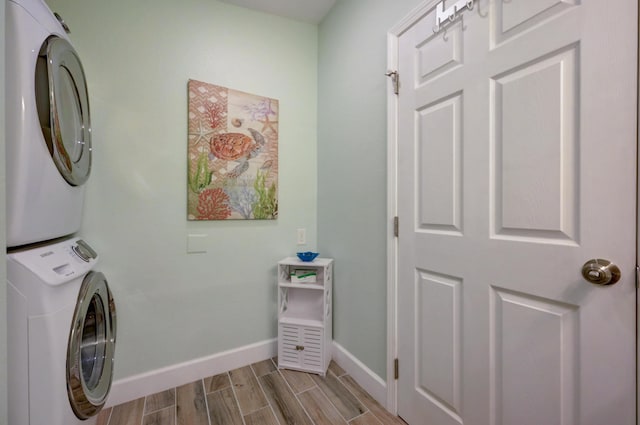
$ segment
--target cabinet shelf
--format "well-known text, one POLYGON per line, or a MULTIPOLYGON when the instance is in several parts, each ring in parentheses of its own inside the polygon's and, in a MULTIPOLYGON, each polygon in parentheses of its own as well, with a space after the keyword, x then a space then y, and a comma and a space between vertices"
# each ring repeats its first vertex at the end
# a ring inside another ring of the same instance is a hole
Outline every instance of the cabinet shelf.
POLYGON ((280 288, 281 287, 288 288, 297 288, 315 290, 324 290, 324 286, 320 284, 314 283, 298 283, 283 282, 279 283, 280 288))
POLYGON ((305 326, 315 327, 320 328, 324 328, 324 322, 320 320, 310 319, 301 317, 297 317, 293 315, 288 316, 286 313, 280 318, 279 322, 282 324, 298 325, 305 326))
POLYGON ((278 262, 279 265, 300 267, 305 268, 309 267, 310 268, 320 268, 329 266, 333 261, 333 259, 325 258, 317 258, 313 261, 309 262, 304 262, 300 260, 296 257, 288 257, 278 262))

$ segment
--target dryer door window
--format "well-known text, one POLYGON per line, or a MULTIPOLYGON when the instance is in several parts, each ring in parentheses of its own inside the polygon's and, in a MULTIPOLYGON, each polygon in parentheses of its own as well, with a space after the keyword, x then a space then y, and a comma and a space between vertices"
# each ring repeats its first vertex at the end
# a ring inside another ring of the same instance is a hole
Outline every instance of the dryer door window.
POLYGON ((86 419, 97 414, 104 405, 112 383, 116 325, 115 312, 115 305, 104 275, 98 272, 90 272, 85 278, 81 287, 70 333, 67 355, 67 385, 69 398, 73 411, 79 419, 86 419))
POLYGON ((89 177, 91 166, 91 134, 88 96, 84 72, 80 61, 73 47, 64 39, 52 36, 43 44, 36 67, 36 98, 40 123, 48 149, 57 168, 66 181, 73 186, 82 185, 89 177))

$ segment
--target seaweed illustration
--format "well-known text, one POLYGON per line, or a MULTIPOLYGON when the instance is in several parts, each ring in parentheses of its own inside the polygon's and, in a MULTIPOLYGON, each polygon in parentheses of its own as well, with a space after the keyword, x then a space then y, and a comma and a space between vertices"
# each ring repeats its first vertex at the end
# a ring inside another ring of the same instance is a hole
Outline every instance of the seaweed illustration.
POLYGON ((267 173, 262 173, 258 170, 254 184, 255 191, 258 196, 258 200, 253 203, 253 214, 255 219, 267 219, 276 218, 278 206, 276 194, 276 186, 274 182, 267 190, 266 185, 266 177, 267 173))
POLYGON ((202 153, 198 158, 196 168, 193 174, 189 176, 189 186, 191 190, 195 193, 200 193, 211 183, 212 179, 212 173, 209 169, 208 165, 209 162, 208 155, 202 153))

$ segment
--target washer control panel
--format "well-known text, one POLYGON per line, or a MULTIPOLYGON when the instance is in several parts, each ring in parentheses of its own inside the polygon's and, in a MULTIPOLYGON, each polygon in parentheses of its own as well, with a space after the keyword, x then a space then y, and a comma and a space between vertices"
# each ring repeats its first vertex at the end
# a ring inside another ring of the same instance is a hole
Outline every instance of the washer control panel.
POLYGON ((85 274, 94 267, 98 259, 98 254, 84 241, 78 238, 74 238, 59 242, 10 252, 7 256, 8 260, 13 261, 20 264, 36 275, 43 281, 51 285, 58 285, 85 274))

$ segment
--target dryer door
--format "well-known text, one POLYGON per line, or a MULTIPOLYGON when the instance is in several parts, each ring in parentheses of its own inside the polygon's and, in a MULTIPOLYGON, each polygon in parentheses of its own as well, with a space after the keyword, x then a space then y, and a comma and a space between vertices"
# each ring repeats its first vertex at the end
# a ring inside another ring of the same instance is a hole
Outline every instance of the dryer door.
POLYGON ((57 168, 66 181, 71 185, 76 186, 82 185, 89 177, 91 166, 91 134, 88 95, 84 72, 79 57, 69 42, 63 38, 52 36, 42 46, 37 63, 35 79, 37 108, 41 126, 48 149, 57 168))
POLYGON ((71 328, 67 353, 67 390, 72 409, 78 418, 85 419, 95 415, 102 409, 110 389, 112 381, 116 328, 116 318, 115 305, 104 275, 98 272, 89 272, 85 278, 80 290, 71 328))

